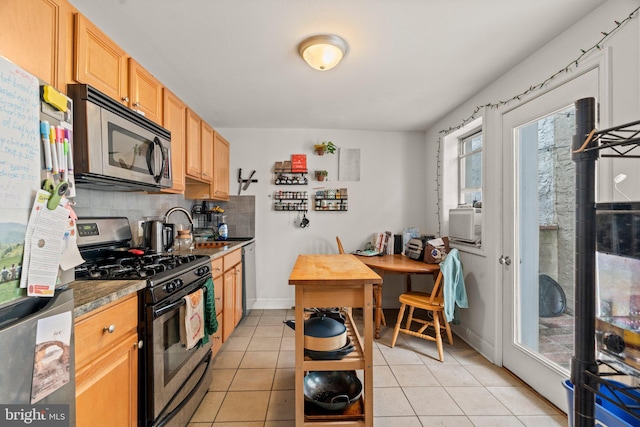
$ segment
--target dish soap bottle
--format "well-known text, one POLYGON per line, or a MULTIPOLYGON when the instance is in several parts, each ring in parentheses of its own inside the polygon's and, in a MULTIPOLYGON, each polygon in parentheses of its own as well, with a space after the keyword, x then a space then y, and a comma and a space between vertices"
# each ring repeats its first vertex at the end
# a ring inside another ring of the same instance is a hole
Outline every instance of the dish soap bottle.
POLYGON ((221 216, 221 221, 218 225, 218 239, 221 240, 226 240, 228 237, 228 227, 226 222, 225 221, 226 216, 222 215, 224 216, 221 216))

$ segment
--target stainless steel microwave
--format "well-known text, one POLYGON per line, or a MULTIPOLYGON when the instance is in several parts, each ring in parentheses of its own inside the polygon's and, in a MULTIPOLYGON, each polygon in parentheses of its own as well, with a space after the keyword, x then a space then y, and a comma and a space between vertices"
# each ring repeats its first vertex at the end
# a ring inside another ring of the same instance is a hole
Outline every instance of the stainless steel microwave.
POLYGON ((136 191, 156 191, 160 189, 172 187, 171 154, 171 137, 170 132, 152 121, 112 99, 91 86, 84 84, 69 84, 68 95, 74 102, 74 125, 73 146, 74 172, 77 186, 81 187, 105 190, 136 191))

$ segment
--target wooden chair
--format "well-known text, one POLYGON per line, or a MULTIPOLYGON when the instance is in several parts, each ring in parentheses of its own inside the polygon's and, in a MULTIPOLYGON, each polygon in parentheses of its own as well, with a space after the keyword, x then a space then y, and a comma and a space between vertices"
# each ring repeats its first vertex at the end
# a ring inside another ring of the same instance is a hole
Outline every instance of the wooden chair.
POLYGON ((453 345, 452 333, 449 324, 446 320, 444 312, 443 281, 443 274, 439 271, 431 293, 415 292, 407 292, 400 295, 399 300, 401 305, 394 331, 391 347, 394 347, 399 333, 400 332, 413 336, 436 342, 440 361, 444 361, 442 338, 442 329, 446 331, 449 344, 453 345), (415 308, 426 310, 432 314, 432 319, 425 320, 413 317, 415 308), (405 328, 401 328, 401 323, 407 306, 409 306, 409 312, 405 328), (413 321, 422 325, 420 328, 414 331, 410 328, 413 321), (425 332, 428 327, 432 327, 435 332, 433 336, 425 332))
MULTIPOLYGON (((343 247, 341 241, 337 235, 336 237, 337 244, 338 246, 338 250, 340 254, 345 254, 344 248, 343 247)), ((373 285, 373 288, 374 296, 378 296, 379 295, 381 291, 381 287, 378 285, 373 285)), ((380 310, 380 314, 381 324, 385 326, 386 326, 386 320, 384 316, 384 314, 382 310, 380 310)), ((378 298, 374 298, 375 301, 378 298)))

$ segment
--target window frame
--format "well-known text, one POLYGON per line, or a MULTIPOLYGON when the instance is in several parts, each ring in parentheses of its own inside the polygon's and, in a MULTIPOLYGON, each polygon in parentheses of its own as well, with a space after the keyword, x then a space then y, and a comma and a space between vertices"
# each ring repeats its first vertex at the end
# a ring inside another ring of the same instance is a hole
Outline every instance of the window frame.
POLYGON ((483 155, 484 145, 484 135, 482 125, 458 137, 458 204, 467 204, 465 196, 470 193, 480 193, 480 200, 476 200, 482 203, 483 193, 483 176, 484 170, 481 169, 480 178, 480 183, 479 187, 466 187, 464 177, 466 168, 465 167, 465 163, 468 158, 474 155, 480 154, 480 162, 482 169, 484 169, 483 155), (481 137, 481 148, 465 152, 465 143, 479 136, 481 137))

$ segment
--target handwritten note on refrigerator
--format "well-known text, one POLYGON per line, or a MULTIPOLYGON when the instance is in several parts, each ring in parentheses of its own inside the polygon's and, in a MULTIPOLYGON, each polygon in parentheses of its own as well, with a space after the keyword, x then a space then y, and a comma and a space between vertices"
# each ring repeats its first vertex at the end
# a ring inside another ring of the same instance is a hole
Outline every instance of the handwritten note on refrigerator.
POLYGON ((39 95, 39 83, 38 79, 6 59, 0 57, 0 130, 0 197, 0 206, 8 207, 27 210, 22 212, 28 215, 36 191, 39 187, 40 175, 39 95))

